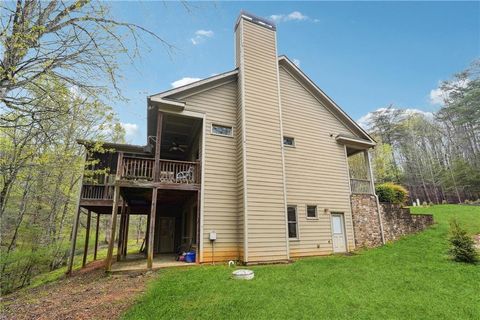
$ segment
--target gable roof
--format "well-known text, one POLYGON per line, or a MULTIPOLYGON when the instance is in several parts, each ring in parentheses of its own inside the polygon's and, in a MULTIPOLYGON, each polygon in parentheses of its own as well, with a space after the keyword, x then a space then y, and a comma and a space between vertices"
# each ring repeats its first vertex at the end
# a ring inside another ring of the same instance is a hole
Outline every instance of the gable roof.
MULTIPOLYGON (((164 106, 182 109, 186 106, 184 102, 174 99, 173 96, 178 95, 186 96, 208 90, 221 85, 238 77, 238 68, 230 71, 226 72, 207 78, 182 86, 155 94, 148 97, 147 124, 147 134, 150 136, 155 134, 154 130, 157 114, 155 106, 164 106)), ((286 56, 283 55, 277 58, 279 65, 283 67, 293 76, 318 100, 340 121, 353 132, 361 138, 366 140, 374 146, 377 142, 346 113, 327 95, 299 68, 286 56)))

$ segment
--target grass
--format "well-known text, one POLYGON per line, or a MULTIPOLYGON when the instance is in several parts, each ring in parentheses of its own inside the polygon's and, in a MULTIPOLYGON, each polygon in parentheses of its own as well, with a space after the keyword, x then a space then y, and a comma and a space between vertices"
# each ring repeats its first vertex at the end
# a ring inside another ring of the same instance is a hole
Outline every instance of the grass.
POLYGON ((409 236, 380 248, 361 251, 352 256, 334 256, 302 259, 290 265, 276 265, 251 267, 255 272, 255 279, 250 281, 230 280, 231 269, 225 266, 205 266, 186 269, 167 269, 159 272, 158 278, 150 283, 148 290, 125 315, 124 319, 300 319, 308 318, 391 319, 480 319, 480 265, 468 265, 451 261, 447 254, 448 221, 455 216, 472 234, 480 232, 480 207, 452 205, 441 205, 427 208, 411 208, 414 213, 434 213, 437 224, 422 233, 409 236))

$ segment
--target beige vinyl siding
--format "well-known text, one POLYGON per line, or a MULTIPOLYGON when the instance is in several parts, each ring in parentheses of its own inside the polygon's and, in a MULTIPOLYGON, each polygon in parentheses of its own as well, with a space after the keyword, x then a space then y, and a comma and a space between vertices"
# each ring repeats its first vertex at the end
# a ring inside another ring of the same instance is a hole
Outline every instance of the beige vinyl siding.
POLYGON ((350 205, 350 194, 344 147, 335 141, 335 136, 340 133, 353 135, 351 131, 337 119, 317 100, 291 75, 281 67, 280 72, 283 129, 284 135, 295 138, 295 148, 284 148, 287 192, 287 204, 297 206, 298 219, 299 241, 290 241, 290 257, 328 254, 332 252, 332 243, 330 214, 325 214, 325 208, 332 212, 344 212, 347 242, 349 251, 354 248, 354 241, 350 205), (318 219, 306 219, 306 205, 317 205, 318 219))
POLYGON ((238 213, 238 201, 237 160, 236 156, 237 142, 236 138, 239 133, 237 126, 237 81, 231 82, 185 98, 175 97, 182 101, 186 101, 186 110, 206 113, 205 139, 204 198, 203 256, 203 262, 212 262, 212 246, 208 236, 211 231, 216 231, 217 235, 214 251, 214 261, 236 260, 239 256, 238 213), (233 137, 220 136, 211 134, 211 123, 233 127, 233 137))
POLYGON ((243 61, 240 65, 240 81, 243 81, 244 94, 242 103, 245 115, 246 155, 246 178, 247 216, 248 262, 283 260, 287 259, 287 251, 284 195, 280 121, 277 79, 277 65, 275 32, 266 28, 242 19, 236 33, 242 32, 241 48, 243 61))

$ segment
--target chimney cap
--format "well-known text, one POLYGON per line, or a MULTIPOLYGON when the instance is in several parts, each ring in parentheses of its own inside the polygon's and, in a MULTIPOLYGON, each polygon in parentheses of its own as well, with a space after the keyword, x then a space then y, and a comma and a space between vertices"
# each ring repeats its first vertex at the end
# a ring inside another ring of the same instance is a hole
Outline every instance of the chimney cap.
POLYGON ((274 22, 268 19, 261 17, 255 15, 244 10, 241 10, 238 18, 235 24, 235 28, 234 29, 236 30, 239 23, 241 19, 244 19, 273 31, 276 31, 276 26, 274 22))

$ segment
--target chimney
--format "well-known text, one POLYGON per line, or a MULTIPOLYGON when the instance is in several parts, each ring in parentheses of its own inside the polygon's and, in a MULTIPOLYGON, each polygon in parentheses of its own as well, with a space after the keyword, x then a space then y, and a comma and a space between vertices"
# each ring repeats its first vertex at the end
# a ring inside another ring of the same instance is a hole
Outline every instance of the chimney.
POLYGON ((240 205, 240 218, 243 228, 240 232, 244 237, 243 260, 247 262, 263 261, 268 260, 275 261, 288 259, 288 239, 286 213, 286 200, 282 130, 276 38, 276 27, 274 23, 265 19, 242 11, 235 25, 235 41, 236 49, 235 53, 236 65, 239 70, 238 93, 239 108, 238 112, 240 121, 239 129, 241 136, 238 144, 239 150, 242 154, 239 158, 239 167, 241 171, 238 179, 243 182, 243 201, 240 205), (268 251, 264 246, 267 234, 269 245, 268 251))

